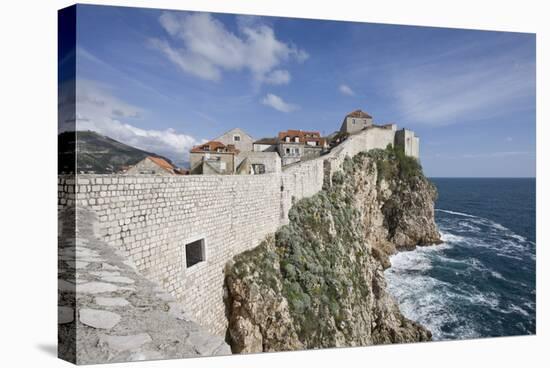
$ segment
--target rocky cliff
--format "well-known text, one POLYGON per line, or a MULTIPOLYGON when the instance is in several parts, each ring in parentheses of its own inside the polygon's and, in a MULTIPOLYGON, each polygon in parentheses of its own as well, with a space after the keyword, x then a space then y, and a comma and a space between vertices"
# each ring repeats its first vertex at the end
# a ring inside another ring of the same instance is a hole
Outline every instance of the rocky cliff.
POLYGON ((256 248, 238 255, 226 268, 226 301, 229 324, 227 337, 234 353, 289 350, 424 341, 431 340, 431 332, 403 316, 387 291, 383 271, 389 265, 389 255, 398 250, 440 242, 434 219, 435 188, 423 175, 420 167, 416 161, 401 154, 398 150, 388 149, 362 153, 344 162, 342 170, 334 174, 331 186, 312 197, 297 201, 289 212, 289 224, 280 228, 275 235, 266 239, 256 248))

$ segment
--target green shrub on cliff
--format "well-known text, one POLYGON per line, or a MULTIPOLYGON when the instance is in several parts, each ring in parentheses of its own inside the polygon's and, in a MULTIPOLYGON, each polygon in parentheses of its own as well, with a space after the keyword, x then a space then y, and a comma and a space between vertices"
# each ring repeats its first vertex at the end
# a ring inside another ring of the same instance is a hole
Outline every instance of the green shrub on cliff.
POLYGON ((388 144, 385 150, 379 149, 372 150, 365 154, 371 158, 375 159, 378 172, 378 181, 383 179, 398 178, 407 181, 423 175, 422 167, 418 160, 405 154, 403 146, 399 145, 394 145, 388 144))
POLYGON ((244 278, 253 266, 256 276, 262 279, 264 285, 268 285, 284 296, 288 301, 290 312, 296 324, 299 338, 309 346, 331 346, 331 330, 337 328, 345 334, 346 326, 346 309, 349 310, 349 305, 360 304, 361 300, 368 297, 368 290, 364 278, 364 269, 370 256, 365 249, 364 230, 358 209, 353 204, 353 185, 347 180, 359 166, 363 156, 354 160, 347 158, 343 164, 343 170, 334 174, 332 188, 297 202, 289 211, 289 224, 282 227, 276 232, 273 249, 263 243, 260 247, 237 256, 231 271, 244 278), (276 282, 271 282, 275 276, 280 278, 281 291, 276 282), (278 270, 274 268, 273 264, 279 264, 278 270))

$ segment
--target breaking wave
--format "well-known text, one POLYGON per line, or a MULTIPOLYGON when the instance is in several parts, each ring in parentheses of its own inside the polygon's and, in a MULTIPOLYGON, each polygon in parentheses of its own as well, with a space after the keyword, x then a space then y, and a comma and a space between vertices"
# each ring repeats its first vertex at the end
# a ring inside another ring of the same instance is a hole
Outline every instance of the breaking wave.
POLYGON ((397 301, 403 314, 408 318, 422 324, 432 331, 434 340, 462 339, 492 336, 501 336, 534 333, 535 320, 534 287, 534 266, 535 244, 501 224, 486 218, 456 211, 436 209, 439 214, 436 219, 444 244, 435 246, 419 247, 413 251, 398 253, 391 257, 391 267, 385 271, 389 291, 397 301))

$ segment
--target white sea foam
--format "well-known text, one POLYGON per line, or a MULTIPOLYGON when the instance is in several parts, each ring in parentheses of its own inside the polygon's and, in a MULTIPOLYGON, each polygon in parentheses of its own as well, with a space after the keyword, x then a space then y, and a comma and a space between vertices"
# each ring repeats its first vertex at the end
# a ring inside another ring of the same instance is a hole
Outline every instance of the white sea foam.
POLYGON ((446 232, 441 231, 441 239, 446 243, 457 243, 462 242, 466 239, 464 237, 446 232))
POLYGON ((505 231, 511 231, 508 228, 500 224, 493 221, 489 221, 491 222, 491 226, 498 230, 505 231))
POLYGON ((497 256, 515 260, 522 261, 523 259, 522 257, 518 255, 514 255, 502 252, 497 252, 496 254, 497 256))
POLYGON ((397 272, 402 271, 424 271, 428 270, 432 268, 430 259, 425 255, 412 251, 414 252, 401 252, 394 255, 390 257, 391 264, 393 269, 397 272))
MULTIPOLYGON (((469 218, 466 220, 462 220, 458 222, 458 225, 470 231, 476 232, 483 231, 480 227, 475 225, 487 226, 491 228, 500 232, 499 236, 500 235, 504 235, 515 239, 521 242, 525 242, 528 240, 526 238, 520 235, 513 232, 513 231, 501 224, 483 217, 476 216, 461 212, 441 209, 434 209, 437 211, 455 215, 469 218)), ((456 226, 456 223, 452 225, 456 226)), ((461 229, 454 229, 457 230, 461 229)))
POLYGON ((460 227, 468 231, 473 232, 477 232, 481 231, 481 228, 467 221, 460 221, 458 224, 460 227))
MULTIPOLYGON (((524 237, 520 235, 516 234, 513 234, 509 235, 509 236, 517 240, 521 241, 523 242, 528 240, 524 237)), ((532 243, 531 241, 530 243, 532 243)))
POLYGON ((502 225, 490 220, 479 217, 475 218, 469 218, 466 220, 444 222, 440 227, 443 242, 457 244, 464 247, 480 247, 494 250, 497 256, 520 260, 528 256, 534 259, 533 252, 525 252, 535 245, 522 236, 515 233, 502 225), (472 226, 467 224, 470 222, 483 227, 483 229, 472 226), (456 233, 463 234, 458 236, 456 233), (469 234, 466 237, 465 233, 469 234))
POLYGON ((446 213, 461 216, 472 218, 477 218, 477 216, 472 215, 460 212, 448 210, 440 209, 435 209, 435 211, 443 212, 446 213))
MULTIPOLYGON (((400 275, 400 272, 393 272, 392 267, 386 271, 390 294, 396 298, 402 312, 407 318, 419 322, 431 331, 435 340, 443 340, 461 338, 471 338, 479 336, 473 322, 454 312, 451 306, 459 299, 463 299, 468 297, 455 292, 453 285, 426 275, 400 275), (444 326, 450 324, 461 326, 450 332, 443 331, 444 326)), ((492 305, 493 300, 485 301, 485 305, 492 305)), ((476 303, 483 299, 479 297, 476 303)))
POLYGON ((531 301, 523 301, 521 304, 513 303, 507 305, 503 307, 495 310, 499 312, 506 314, 514 314, 512 313, 520 314, 523 316, 528 317, 532 316, 535 310, 535 303, 531 301))
POLYGON ((494 293, 490 292, 483 293, 478 290, 474 286, 465 292, 468 294, 462 295, 464 299, 468 300, 469 303, 473 305, 481 305, 492 309, 496 309, 500 303, 498 295, 494 293))

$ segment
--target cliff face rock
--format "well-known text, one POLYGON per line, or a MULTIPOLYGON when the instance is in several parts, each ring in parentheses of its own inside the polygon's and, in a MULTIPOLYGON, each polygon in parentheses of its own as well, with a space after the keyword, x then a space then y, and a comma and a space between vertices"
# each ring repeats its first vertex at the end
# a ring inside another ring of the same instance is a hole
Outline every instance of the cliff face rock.
POLYGON ((436 190, 422 174, 419 165, 391 150, 362 153, 344 162, 343 170, 333 175, 331 187, 311 197, 297 201, 289 212, 289 225, 281 227, 273 237, 269 237, 256 248, 236 256, 226 269, 227 313, 229 321, 228 338, 234 353, 289 350, 422 341, 431 340, 431 334, 427 329, 405 318, 387 291, 383 271, 389 264, 388 256, 398 249, 439 242, 439 235, 435 226, 433 212, 436 190))
MULTIPOLYGON (((399 150, 388 149, 383 151, 377 150, 369 152, 367 156, 373 163, 376 168, 377 197, 359 195, 359 200, 363 199, 363 207, 368 206, 365 202, 374 200, 380 209, 380 213, 371 207, 366 211, 367 217, 377 218, 377 221, 368 221, 367 226, 377 237, 367 237, 374 247, 375 255, 378 255, 385 268, 389 267, 389 256, 397 250, 411 250, 418 246, 432 245, 441 243, 440 235, 435 224, 434 205, 437 195, 436 187, 424 177, 420 166, 414 159, 407 157, 399 150), (380 227, 380 216, 383 222, 380 227)), ((358 191, 369 186, 366 182, 364 186, 359 186, 358 191)), ((366 178, 367 182, 373 178, 366 178)))

